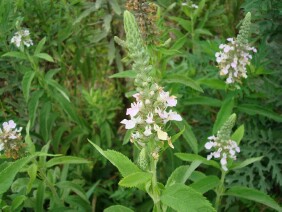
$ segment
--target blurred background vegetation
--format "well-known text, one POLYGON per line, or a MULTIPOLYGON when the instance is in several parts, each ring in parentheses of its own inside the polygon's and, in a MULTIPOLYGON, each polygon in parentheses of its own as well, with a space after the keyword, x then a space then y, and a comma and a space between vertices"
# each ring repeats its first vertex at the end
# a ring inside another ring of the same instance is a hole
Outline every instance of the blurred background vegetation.
MULTIPOLYGON (((35 46, 30 48, 31 53, 41 39, 47 38, 42 50, 54 58, 54 62, 40 60, 39 65, 45 84, 39 78, 31 82, 29 100, 24 97, 23 85, 28 79, 26 73, 32 68, 28 62, 15 58, 0 57, 0 123, 13 118, 20 126, 26 126, 31 119, 30 133, 38 151, 50 141, 49 153, 79 156, 94 161, 92 165, 71 166, 66 179, 76 183, 87 196, 87 200, 71 199, 67 200, 67 208, 84 211, 90 209, 99 211, 113 204, 120 204, 134 208, 138 211, 150 211, 152 204, 150 200, 143 192, 132 189, 123 189, 117 185, 119 177, 117 170, 98 154, 90 145, 86 139, 90 139, 104 149, 115 149, 134 159, 136 158, 133 145, 128 144, 128 136, 120 123, 131 100, 129 97, 134 88, 132 79, 123 77, 120 73, 131 68, 130 64, 122 63, 125 53, 113 40, 114 35, 124 38, 122 14, 126 7, 126 0, 60 0, 0 0, 0 55, 17 49, 10 44, 11 37, 17 30, 16 25, 29 29, 35 46)), ((221 105, 236 97, 233 110, 238 114, 238 126, 245 124, 245 136, 241 144, 240 159, 261 156, 265 156, 262 160, 229 175, 227 179, 228 184, 246 185, 266 192, 281 203, 282 179, 282 144, 281 132, 282 128, 282 69, 281 64, 282 58, 282 2, 278 0, 208 0, 182 1, 158 0, 147 4, 153 10, 130 7, 139 17, 139 23, 154 14, 153 24, 146 29, 149 33, 144 35, 150 50, 155 56, 156 74, 161 84, 178 98, 178 110, 186 121, 178 125, 171 125, 170 130, 175 133, 185 125, 187 131, 191 125, 198 142, 198 153, 204 156, 203 146, 211 132, 212 127, 221 105), (239 23, 247 12, 251 12, 253 25, 250 43, 258 49, 248 69, 248 79, 244 81, 242 89, 226 92, 225 81, 219 78, 214 55, 220 43, 225 43, 227 38, 237 36, 239 23), (166 47, 161 45, 170 37, 171 41, 166 47), (189 7, 193 2, 198 8, 189 7)), ((165 180, 175 168, 183 163, 172 155, 176 152, 192 152, 188 138, 184 134, 175 145, 175 150, 166 151, 159 166, 159 181, 165 180)), ((225 211, 269 211, 255 203, 227 197, 224 202, 225 211)), ((21 178, 17 178, 9 194, 21 192, 20 182, 21 178)), ((49 172, 57 183, 60 179, 59 167, 49 172)), ((3 200, 8 204, 12 199, 12 195, 6 195, 3 200)), ((48 209, 48 196, 43 202, 48 209)), ((206 193, 207 198, 212 198, 213 193, 206 193)), ((22 207, 29 208, 28 202, 22 207)), ((209 173, 213 170, 200 170, 209 173)))

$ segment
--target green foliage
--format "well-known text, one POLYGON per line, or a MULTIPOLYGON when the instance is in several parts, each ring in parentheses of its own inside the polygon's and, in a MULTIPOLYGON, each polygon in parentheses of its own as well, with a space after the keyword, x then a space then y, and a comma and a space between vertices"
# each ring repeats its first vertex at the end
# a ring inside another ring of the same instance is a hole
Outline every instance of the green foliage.
POLYGON ((257 190, 243 187, 233 187, 228 190, 227 189, 226 195, 229 195, 247 199, 255 201, 266 205, 278 211, 282 211, 282 208, 271 198, 267 195, 262 192, 258 191, 257 190))
POLYGON ((215 211, 215 210, 207 200, 199 193, 190 187, 187 186, 182 184, 174 184, 174 185, 167 187, 164 191, 161 197, 161 201, 166 205, 178 211, 184 212, 188 209, 191 211, 215 211))
MULTIPOLYGON (((67 1, 1 0, 0 5, 0 96, 0 124, 13 119, 22 128, 22 142, 26 146, 23 159, 11 160, 0 152, 0 210, 7 211, 58 211, 150 211, 154 210, 179 211, 214 211, 210 203, 216 207, 217 201, 221 202, 218 211, 261 211, 268 207, 281 212, 279 201, 282 186, 281 163, 281 108, 282 104, 281 49, 281 3, 276 0, 185 1, 157 0, 156 24, 159 32, 153 44, 148 45, 138 27, 142 26, 142 17, 150 14, 135 11, 136 18, 126 10, 124 17, 126 39, 122 40, 115 36, 124 37, 122 14, 127 2, 123 0, 100 0, 96 1, 78 0, 67 1), (152 172, 154 163, 145 149, 132 151, 132 145, 127 145, 131 131, 125 132, 120 123, 129 104, 128 97, 135 93, 131 82, 135 77, 135 84, 139 85, 149 78, 149 72, 158 79, 157 83, 177 96, 178 104, 177 109, 184 121, 168 124, 166 129, 171 135, 174 151, 166 143, 158 160, 157 173, 152 172), (236 34, 241 43, 249 43, 258 49, 247 68, 248 78, 243 81, 240 90, 230 90, 219 77, 214 55, 221 43, 236 34), (214 135, 223 132, 239 145, 241 151, 237 156, 237 160, 228 162, 229 171, 220 177, 221 166, 219 162, 206 159, 204 148, 208 136, 214 135), (30 47, 18 48, 11 43, 11 38, 19 29, 29 29, 34 45, 30 47), (228 119, 234 111, 237 115, 237 124, 228 119), (105 162, 106 157, 114 166, 105 162), (121 180, 117 170, 124 176, 121 180), (124 49, 129 55, 121 60, 125 56, 124 49), (94 141, 91 146, 87 139, 94 141), (231 134, 232 126, 236 130, 231 134)), ((145 1, 146 9, 151 9, 154 4, 145 1)))

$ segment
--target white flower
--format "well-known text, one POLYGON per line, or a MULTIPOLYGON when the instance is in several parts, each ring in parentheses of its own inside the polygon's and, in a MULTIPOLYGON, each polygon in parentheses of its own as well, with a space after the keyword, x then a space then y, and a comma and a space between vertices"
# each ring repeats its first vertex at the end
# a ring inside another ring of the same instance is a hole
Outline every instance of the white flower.
POLYGON ((172 111, 171 109, 168 113, 168 117, 167 120, 169 120, 182 121, 182 117, 177 113, 172 111))
POLYGON ((194 4, 193 5, 192 3, 191 8, 193 8, 197 9, 198 7, 198 5, 194 4))
POLYGON ((210 149, 214 146, 214 142, 208 142, 205 144, 205 148, 209 150, 210 149))
POLYGON ((152 129, 150 125, 147 125, 145 128, 144 135, 146 136, 150 136, 152 133, 151 129, 152 131, 152 129))
POLYGON ((11 43, 15 45, 15 46, 19 48, 21 45, 22 44, 28 47, 32 46, 33 45, 33 41, 30 38, 30 34, 29 30, 25 29, 26 30, 21 30, 15 33, 13 37, 11 39, 11 43))
POLYGON ((142 106, 142 102, 133 102, 135 103, 131 103, 131 108, 128 108, 126 114, 127 115, 131 115, 129 116, 134 117, 140 110, 142 106))
POLYGON ((220 75, 226 75, 229 77, 225 80, 226 84, 231 84, 236 82, 240 82, 241 77, 242 78, 247 78, 246 65, 250 64, 250 59, 252 59, 252 55, 247 52, 251 51, 254 52, 258 51, 253 47, 249 47, 248 45, 242 45, 237 42, 235 38, 229 38, 226 40, 230 43, 226 44, 220 44, 219 48, 220 48, 221 51, 215 53, 216 61, 218 64, 220 71, 220 75))
POLYGON ((151 124, 154 123, 153 118, 153 113, 149 113, 147 116, 146 122, 147 124, 151 124))
POLYGON ((9 122, 4 122, 3 125, 2 125, 5 132, 8 132, 16 128, 16 125, 14 121, 12 120, 7 121, 9 122))
POLYGON ((128 129, 133 129, 136 125, 136 120, 131 119, 131 120, 124 119, 119 123, 125 124, 125 128, 128 129))

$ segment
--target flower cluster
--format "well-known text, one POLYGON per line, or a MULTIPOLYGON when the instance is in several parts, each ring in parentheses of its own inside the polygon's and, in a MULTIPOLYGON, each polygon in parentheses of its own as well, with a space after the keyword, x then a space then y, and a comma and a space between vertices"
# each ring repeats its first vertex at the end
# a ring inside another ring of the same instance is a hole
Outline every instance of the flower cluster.
POLYGON ((180 5, 185 6, 189 6, 191 8, 198 9, 198 5, 195 4, 190 1, 191 2, 184 2, 180 5))
POLYGON ((227 84, 231 84, 236 82, 240 82, 241 77, 242 78, 247 78, 247 74, 246 67, 250 62, 249 60, 253 58, 251 54, 249 54, 249 50, 255 53, 258 51, 253 47, 251 47, 247 45, 243 45, 239 43, 236 39, 232 38, 228 38, 227 41, 230 43, 226 44, 222 44, 218 47, 222 50, 220 52, 215 53, 217 63, 218 63, 220 70, 220 75, 228 76, 227 77, 226 82, 227 84))
POLYGON ((25 45, 25 46, 29 47, 33 45, 33 42, 30 37, 30 33, 28 29, 23 29, 25 30, 21 30, 15 33, 11 40, 11 44, 12 43, 17 47, 19 48, 21 45, 25 45))
POLYGON ((223 170, 227 171, 228 170, 227 165, 227 161, 228 157, 230 159, 236 160, 236 153, 238 153, 240 152, 240 148, 235 141, 234 141, 230 139, 226 141, 223 141, 218 138, 219 137, 213 136, 208 137, 208 139, 209 141, 205 144, 205 148, 208 150, 214 148, 214 151, 210 153, 207 157, 207 160, 209 160, 213 158, 220 158, 220 162, 223 170))
POLYGON ((140 146, 144 146, 151 138, 157 141, 168 141, 168 144, 173 148, 170 138, 167 133, 164 131, 163 127, 167 122, 172 120, 176 121, 180 121, 182 120, 181 116, 177 113, 171 110, 166 109, 176 106, 177 100, 175 96, 170 96, 169 92, 165 92, 162 87, 158 86, 155 82, 150 88, 151 89, 141 91, 133 95, 137 102, 132 103, 130 108, 127 109, 126 115, 130 115, 130 120, 125 119, 120 122, 125 125, 125 129, 135 129, 131 136, 131 142, 137 142, 140 146))
POLYGON ((16 124, 13 120, 9 120, 11 121, 5 122, 2 125, 2 130, 0 127, 0 151, 4 150, 7 157, 11 157, 16 158, 18 157, 18 152, 21 148, 23 146, 21 142, 19 142, 21 139, 21 132, 22 128, 16 128, 16 124))

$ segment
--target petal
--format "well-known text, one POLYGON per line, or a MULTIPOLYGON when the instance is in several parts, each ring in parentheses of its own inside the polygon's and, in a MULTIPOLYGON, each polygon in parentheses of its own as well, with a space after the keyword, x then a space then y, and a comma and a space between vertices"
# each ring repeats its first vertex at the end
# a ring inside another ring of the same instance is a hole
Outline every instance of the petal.
POLYGON ((205 144, 205 148, 209 150, 210 149, 213 147, 213 142, 208 142, 205 144))
POLYGON ((168 140, 168 134, 160 129, 157 131, 158 138, 161 140, 168 140))

